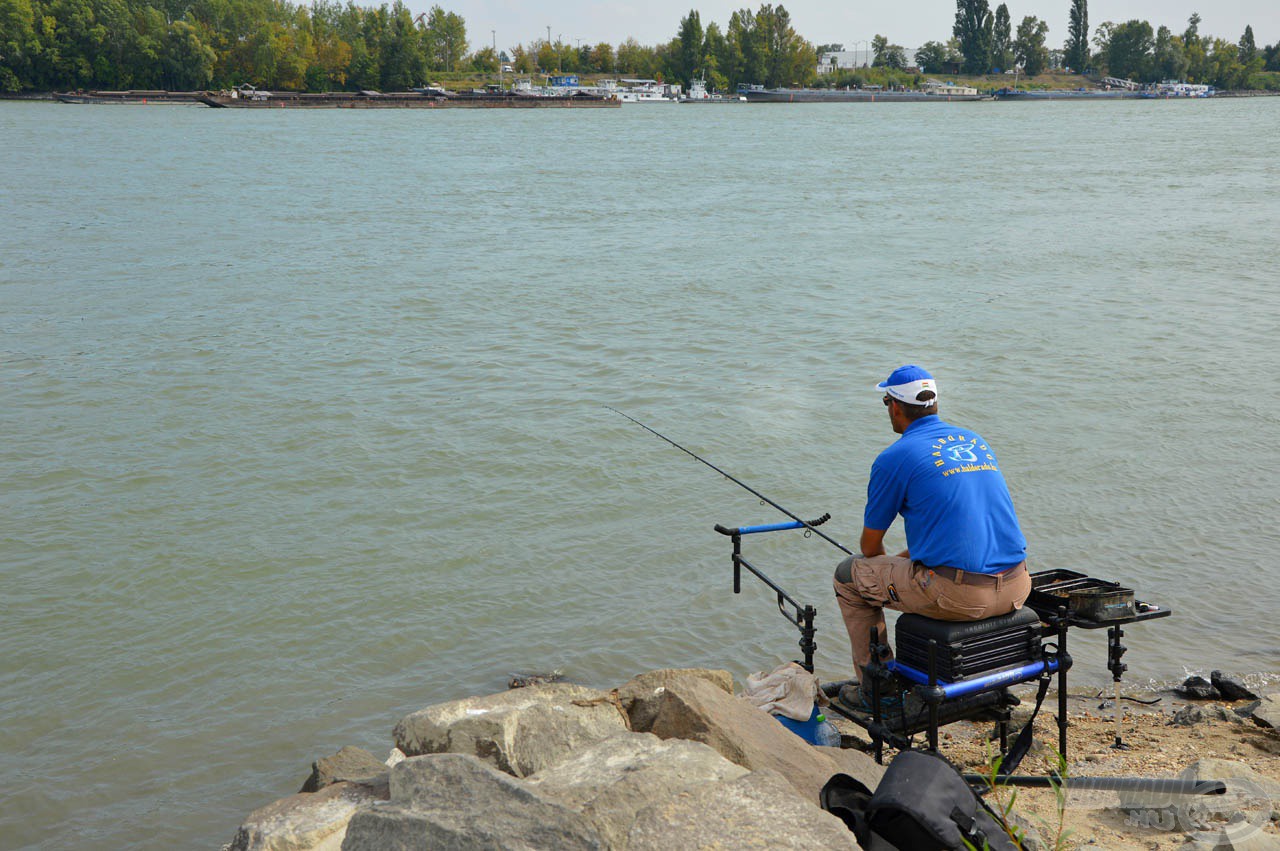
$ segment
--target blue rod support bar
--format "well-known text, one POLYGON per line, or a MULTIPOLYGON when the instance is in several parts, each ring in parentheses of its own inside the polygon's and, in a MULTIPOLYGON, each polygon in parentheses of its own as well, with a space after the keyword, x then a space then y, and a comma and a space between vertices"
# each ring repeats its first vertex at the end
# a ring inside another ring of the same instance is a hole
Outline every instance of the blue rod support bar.
MULTIPOLYGON (((1043 660, 1007 670, 1000 671, 957 683, 937 683, 946 699, 953 699, 984 691, 1028 681, 1037 677, 1044 673, 1058 671, 1058 659, 1043 660)), ((887 669, 912 682, 923 685, 929 685, 929 674, 892 659, 886 665, 887 669)))
POLYGON ((741 527, 736 531, 740 535, 746 535, 767 532, 805 528, 805 524, 797 521, 790 521, 780 523, 741 527))

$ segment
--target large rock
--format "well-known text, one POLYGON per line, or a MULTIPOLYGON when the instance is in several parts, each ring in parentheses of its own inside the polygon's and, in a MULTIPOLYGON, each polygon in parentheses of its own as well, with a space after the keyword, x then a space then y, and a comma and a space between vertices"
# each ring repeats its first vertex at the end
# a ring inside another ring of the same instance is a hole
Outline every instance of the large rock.
POLYGON ((1280 783, 1261 774, 1245 763, 1218 758, 1203 758, 1192 764, 1182 775, 1184 779, 1196 781, 1219 780, 1227 785, 1227 795, 1202 797, 1190 805, 1184 803, 1177 811, 1178 825, 1188 833, 1192 841, 1184 849, 1202 851, 1280 851, 1280 839, 1264 831, 1272 812, 1273 801, 1280 800, 1280 783))
POLYGON ((385 797, 362 785, 339 781, 315 793, 300 793, 277 801, 252 812, 241 825, 228 851, 336 851, 341 845, 349 821, 359 809, 385 797))
POLYGON ((636 732, 649 732, 655 719, 666 687, 678 682, 686 682, 692 679, 702 679, 710 682, 729 694, 733 694, 733 679, 729 671, 705 669, 662 669, 643 673, 633 678, 617 690, 619 701, 629 715, 632 730, 636 732))
POLYGON ((1225 675, 1220 671, 1213 670, 1210 677, 1211 683, 1218 691, 1225 700, 1232 701, 1246 700, 1251 701, 1259 699, 1258 695, 1254 693, 1237 677, 1225 675))
POLYGON ((571 684, 558 683, 532 686, 485 697, 465 699, 432 706, 406 716, 394 728, 396 746, 408 756, 441 753, 472 754, 517 777, 526 777, 561 761, 579 750, 628 729, 627 717, 611 694, 571 684))
POLYGON ((408 758, 391 769, 391 804, 363 810, 352 818, 342 846, 343 851, 462 851, 502 849, 560 849, 582 851, 606 847, 580 814, 532 790, 526 783, 499 772, 473 755, 440 754, 408 758))
POLYGON ((1216 689, 1211 682, 1198 675, 1194 675, 1187 678, 1175 691, 1180 695, 1188 699, 1207 700, 1217 699, 1219 695, 1216 689))
MULTIPOLYGON (((705 743, 732 762, 750 770, 771 769, 782 775, 808 800, 816 804, 822 787, 834 773, 848 770, 845 764, 839 764, 820 749, 813 747, 781 725, 776 719, 742 699, 732 696, 706 680, 692 678, 673 682, 663 690, 651 731, 663 739, 679 738, 705 743)), ((849 752, 848 760, 872 761, 868 755, 849 752)))
POLYGON ((365 785, 386 787, 388 768, 386 764, 368 751, 357 747, 345 746, 332 756, 321 758, 313 763, 311 775, 301 788, 300 792, 315 792, 334 783, 346 781, 356 782, 365 785))
POLYGON ((668 851, 674 849, 732 849, 736 851, 784 849, 856 849, 860 847, 843 822, 797 794, 793 786, 777 773, 766 769, 754 772, 738 779, 699 787, 679 794, 640 813, 628 837, 628 851, 668 851))
POLYGON ((875 790, 883 777, 887 767, 879 764, 869 755, 859 750, 821 747, 817 751, 833 760, 836 765, 836 771, 850 776, 864 784, 868 789, 875 790))
POLYGON ((1266 728, 1280 728, 1280 694, 1272 694, 1261 699, 1258 706, 1254 708, 1250 716, 1257 725, 1266 728))
POLYGON ((730 762, 706 745, 682 740, 662 740, 651 734, 625 733, 590 747, 566 762, 538 773, 527 781, 529 788, 581 812, 610 849, 623 849, 638 813, 683 792, 744 776, 747 770, 730 762))

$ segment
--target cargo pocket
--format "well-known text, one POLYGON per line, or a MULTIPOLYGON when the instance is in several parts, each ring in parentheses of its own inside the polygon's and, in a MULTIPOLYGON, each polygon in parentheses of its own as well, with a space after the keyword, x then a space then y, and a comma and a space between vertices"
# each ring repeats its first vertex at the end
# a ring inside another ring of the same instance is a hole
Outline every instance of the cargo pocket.
POLYGON ((975 606, 971 604, 954 601, 945 594, 940 594, 936 600, 936 604, 942 611, 956 616, 955 619, 978 620, 985 619, 988 606, 975 606))
POLYGON ((887 591, 886 584, 882 579, 880 570, 868 560, 862 559, 855 559, 852 564, 852 584, 855 591, 864 601, 880 606, 884 606, 892 601, 887 591))

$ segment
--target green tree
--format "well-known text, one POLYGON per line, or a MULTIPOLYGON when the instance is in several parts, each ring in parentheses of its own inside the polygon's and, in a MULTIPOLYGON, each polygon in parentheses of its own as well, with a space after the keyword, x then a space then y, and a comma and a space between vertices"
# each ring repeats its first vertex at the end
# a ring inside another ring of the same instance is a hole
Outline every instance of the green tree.
POLYGON ((953 31, 960 44, 960 50, 963 56, 963 71, 967 74, 986 74, 991 69, 994 37, 994 22, 987 0, 957 0, 957 11, 953 31))
POLYGON ((1111 76, 1142 81, 1150 81, 1154 46, 1154 34, 1148 22, 1135 19, 1114 27, 1107 44, 1105 64, 1111 76))
POLYGON ((1198 27, 1202 20, 1198 12, 1193 12, 1188 20, 1188 25, 1183 35, 1184 45, 1189 45, 1191 42, 1199 40, 1198 27))
POLYGON ((29 0, 0 0, 0 91, 15 92, 29 86, 33 62, 40 52, 36 35, 34 10, 29 0))
POLYGON ((593 70, 600 73, 612 73, 616 67, 613 46, 606 42, 600 42, 591 48, 590 62, 593 70))
POLYGON ((906 67, 906 61, 905 50, 901 45, 889 44, 887 38, 882 35, 876 35, 872 41, 872 48, 874 56, 872 63, 873 67, 885 67, 900 70, 906 67))
POLYGON ((1002 3, 996 8, 993 26, 993 47, 992 60, 994 67, 1003 70, 1011 69, 1015 62, 1009 10, 1006 4, 1002 3))
POLYGON ((459 15, 449 12, 437 5, 430 9, 425 20, 425 26, 421 34, 421 49, 425 54, 425 60, 430 70, 452 71, 456 68, 468 51, 468 45, 465 22, 459 15))
POLYGON ((704 33, 701 68, 703 78, 711 90, 720 90, 728 88, 728 78, 722 69, 721 63, 727 52, 727 41, 719 26, 715 22, 707 23, 704 33))
POLYGON ((491 46, 485 46, 474 52, 469 58, 469 64, 472 71, 490 74, 497 74, 500 65, 497 51, 491 46))
POLYGON ((164 42, 163 54, 165 67, 164 82, 165 87, 172 90, 201 90, 211 82, 217 58, 215 51, 201 40, 196 27, 186 21, 179 20, 173 23, 164 42))
POLYGON ((381 46, 381 89, 387 91, 402 91, 425 83, 428 67, 422 41, 422 34, 414 22, 411 12, 398 0, 392 10, 381 46))
POLYGON ((1068 35, 1064 48, 1066 65, 1078 74, 1084 71, 1089 67, 1090 56, 1088 35, 1089 31, 1087 0, 1072 0, 1069 16, 1068 35))
POLYGON ((1181 38, 1172 34, 1167 26, 1161 26, 1157 31, 1152 61, 1152 74, 1154 78, 1162 80, 1182 80, 1186 77, 1188 65, 1181 38))
POLYGON ((1048 51, 1045 45, 1048 28, 1047 23, 1034 16, 1026 16, 1018 26, 1016 39, 1013 46, 1016 61, 1021 65, 1025 74, 1029 77, 1037 76, 1044 71, 1048 62, 1048 51))
POLYGON ((791 24, 789 12, 780 4, 775 7, 765 4, 757 14, 757 28, 764 33, 766 72, 766 86, 781 86, 806 85, 815 79, 817 57, 812 45, 798 34, 791 24))
POLYGON ((618 72, 646 78, 654 77, 656 73, 654 52, 652 48, 640 45, 634 38, 629 38, 617 47, 616 64, 618 72))
POLYGON ((703 63, 703 49, 704 33, 699 14, 696 10, 691 10, 688 15, 681 20, 678 34, 674 45, 675 49, 672 57, 674 77, 687 86, 697 76, 703 63))
POLYGON ((528 49, 522 44, 518 44, 512 50, 511 56, 513 69, 518 73, 525 74, 532 74, 537 68, 537 62, 536 51, 528 49))
POLYGON ((1239 60, 1242 65, 1248 65, 1257 57, 1258 53, 1253 31, 1251 25, 1247 25, 1240 39, 1238 46, 1239 60))
POLYGON ((1267 47, 1264 52, 1265 61, 1264 65, 1265 71, 1280 71, 1280 41, 1275 44, 1267 47))
POLYGON ((916 65, 925 73, 941 73, 948 62, 952 60, 950 51, 947 45, 937 41, 928 41, 917 50, 915 56, 916 65))
POLYGON ((733 84, 746 83, 764 84, 766 78, 764 34, 757 24, 757 16, 746 8, 734 12, 731 16, 726 36, 731 70, 728 76, 733 84))
POLYGON ((1247 88, 1251 69, 1240 62, 1239 45, 1223 39, 1213 38, 1208 53, 1208 68, 1205 81, 1218 88, 1225 89, 1240 89, 1247 88))

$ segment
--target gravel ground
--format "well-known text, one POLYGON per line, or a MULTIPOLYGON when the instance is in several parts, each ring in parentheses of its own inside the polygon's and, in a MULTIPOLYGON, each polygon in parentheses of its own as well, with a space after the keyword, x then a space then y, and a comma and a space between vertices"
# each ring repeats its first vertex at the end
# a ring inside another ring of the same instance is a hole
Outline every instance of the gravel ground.
MULTIPOLYGON (((1280 849, 1280 731, 1262 728, 1233 711, 1246 702, 1185 701, 1168 692, 1142 694, 1126 691, 1126 696, 1160 701, 1150 707, 1122 699, 1121 734, 1125 749, 1113 748, 1116 730, 1112 701, 1094 692, 1069 695, 1068 777, 1181 777, 1201 760, 1225 760, 1202 765, 1205 779, 1228 779, 1228 796, 1186 799, 1195 803, 1161 808, 1124 809, 1117 792, 1068 791, 1061 821, 1053 789, 1002 787, 987 797, 1008 801, 1014 794, 1014 811, 1038 830, 1051 849, 1060 824, 1065 833, 1060 849, 1101 848, 1111 851, 1231 848, 1257 850, 1280 849), (1240 826, 1231 828, 1235 844, 1203 841, 1221 831, 1234 818, 1240 826), (1200 802, 1213 801, 1207 809, 1200 802)), ((993 723, 957 722, 942 729, 940 751, 963 771, 983 772, 995 750, 993 723)), ((1035 723, 1036 742, 1016 773, 1026 775, 1045 774, 1057 764, 1056 695, 1051 691, 1035 723)), ((1014 713, 1013 732, 1021 727, 1034 703, 1034 693, 1018 692, 1024 702, 1014 713)), ((842 718, 837 725, 848 734, 863 732, 842 718)))

